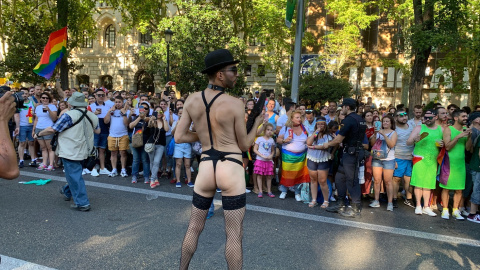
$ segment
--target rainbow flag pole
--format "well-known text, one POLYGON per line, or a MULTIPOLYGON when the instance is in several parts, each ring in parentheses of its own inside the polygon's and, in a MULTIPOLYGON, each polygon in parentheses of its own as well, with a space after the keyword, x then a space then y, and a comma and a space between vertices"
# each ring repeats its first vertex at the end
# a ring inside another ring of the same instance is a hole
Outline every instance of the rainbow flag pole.
POLYGON ((36 66, 33 71, 37 74, 49 80, 53 74, 55 67, 59 63, 66 52, 67 34, 67 27, 65 27, 50 34, 50 35, 39 63, 36 66))

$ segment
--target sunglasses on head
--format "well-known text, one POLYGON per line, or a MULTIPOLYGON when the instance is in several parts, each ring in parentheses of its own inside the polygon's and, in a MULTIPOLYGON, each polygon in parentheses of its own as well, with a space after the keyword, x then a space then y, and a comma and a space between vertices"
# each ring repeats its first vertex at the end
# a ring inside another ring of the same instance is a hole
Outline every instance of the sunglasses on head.
POLYGON ((310 114, 313 113, 313 110, 306 110, 306 112, 305 110, 306 114, 310 114))
POLYGON ((405 112, 401 112, 403 113, 398 113, 397 116, 405 116, 408 114, 405 112))

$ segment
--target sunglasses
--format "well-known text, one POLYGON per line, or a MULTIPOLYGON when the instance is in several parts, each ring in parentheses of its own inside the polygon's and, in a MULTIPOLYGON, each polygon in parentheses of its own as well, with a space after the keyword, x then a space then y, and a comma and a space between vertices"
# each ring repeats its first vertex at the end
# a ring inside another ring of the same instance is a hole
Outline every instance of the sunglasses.
POLYGON ((435 117, 433 116, 429 116, 431 117, 424 116, 424 119, 427 120, 431 120, 435 117))
POLYGON ((398 113, 397 116, 405 116, 408 114, 405 112, 401 113, 398 113))
POLYGON ((235 74, 239 73, 238 72, 238 71, 237 67, 233 67, 229 69, 224 69, 224 71, 230 71, 234 73, 235 74))
POLYGON ((105 97, 105 95, 103 94, 97 94, 97 97, 105 97))
POLYGON ((49 101, 49 97, 42 97, 39 99, 48 99, 49 101))

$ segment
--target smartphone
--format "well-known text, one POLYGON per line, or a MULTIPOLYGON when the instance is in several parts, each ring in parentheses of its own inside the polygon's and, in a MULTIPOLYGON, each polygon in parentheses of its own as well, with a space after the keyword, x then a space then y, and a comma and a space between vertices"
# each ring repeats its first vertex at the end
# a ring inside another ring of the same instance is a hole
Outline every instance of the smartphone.
POLYGON ((374 124, 376 132, 377 130, 378 132, 381 128, 381 121, 375 121, 374 124))
POLYGON ((144 106, 140 105, 139 107, 139 111, 140 113, 144 113, 145 111, 145 110, 144 106))
POLYGON ((157 111, 154 111, 152 114, 153 117, 158 118, 158 114, 157 111))

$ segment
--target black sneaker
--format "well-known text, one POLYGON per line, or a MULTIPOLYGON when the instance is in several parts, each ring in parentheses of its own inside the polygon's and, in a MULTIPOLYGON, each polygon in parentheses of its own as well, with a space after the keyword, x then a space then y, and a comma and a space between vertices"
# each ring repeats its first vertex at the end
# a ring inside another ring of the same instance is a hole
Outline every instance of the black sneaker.
POLYGON ((396 208, 398 208, 398 200, 397 199, 393 199, 392 204, 393 202, 393 207, 396 208))
POLYGON ((75 209, 79 211, 85 212, 90 210, 91 209, 90 205, 78 206, 76 204, 72 204, 70 207, 73 209, 75 209))
POLYGON ((415 206, 412 200, 410 199, 406 199, 404 202, 404 204, 413 208, 415 208, 415 206))
POLYGON ((38 167, 37 161, 35 160, 34 160, 28 164, 30 165, 28 166, 33 167, 38 167))
POLYGON ((20 167, 18 168, 24 168, 24 161, 20 161, 18 166, 20 167))
POLYGON ((71 199, 72 198, 67 196, 67 194, 66 196, 62 187, 60 187, 59 192, 59 193, 63 195, 63 199, 66 201, 70 201, 71 199))

